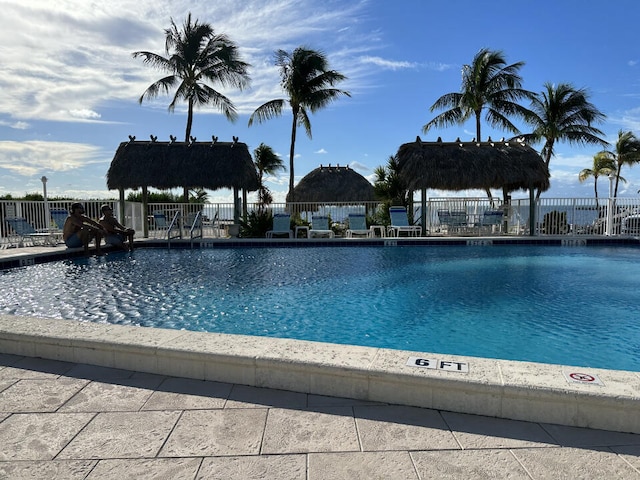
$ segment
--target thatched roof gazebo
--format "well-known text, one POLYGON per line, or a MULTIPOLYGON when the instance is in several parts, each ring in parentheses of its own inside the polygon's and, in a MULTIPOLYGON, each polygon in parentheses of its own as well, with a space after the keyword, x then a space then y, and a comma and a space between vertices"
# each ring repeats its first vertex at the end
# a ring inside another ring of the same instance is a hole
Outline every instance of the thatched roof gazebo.
MULTIPOLYGON (((347 166, 321 165, 302 178, 294 188, 294 197, 296 202, 320 203, 347 202, 366 202, 375 200, 373 185, 363 176, 347 166)), ((286 199, 289 203, 289 195, 286 199)))
POLYGON ((399 164, 400 176, 410 190, 433 189, 458 191, 472 189, 500 188, 508 191, 536 189, 547 190, 549 186, 549 173, 543 160, 533 148, 521 141, 514 139, 508 141, 466 142, 422 142, 419 138, 414 142, 403 144, 399 149, 397 155, 399 164))
POLYGON ((159 142, 152 136, 150 141, 135 141, 135 137, 130 136, 130 141, 121 143, 116 152, 106 176, 108 189, 120 189, 121 200, 124 200, 124 190, 142 188, 145 207, 148 187, 163 189, 178 187, 199 187, 212 190, 224 188, 233 189, 235 199, 239 190, 254 191, 258 189, 259 183, 256 170, 246 144, 238 142, 235 136, 233 142, 218 142, 215 136, 211 142, 176 142, 173 136, 170 142, 159 142))
POLYGON ((534 223, 533 200, 533 190, 538 189, 543 191, 549 188, 549 173, 544 161, 536 151, 520 139, 493 141, 489 138, 487 142, 463 142, 458 139, 454 142, 442 142, 440 138, 435 142, 422 142, 419 136, 416 141, 401 145, 397 153, 400 177, 409 190, 422 190, 423 202, 426 196, 426 190, 430 188, 434 189, 458 191, 472 189, 501 189, 505 192, 519 190, 530 190, 531 210, 530 221, 534 223))

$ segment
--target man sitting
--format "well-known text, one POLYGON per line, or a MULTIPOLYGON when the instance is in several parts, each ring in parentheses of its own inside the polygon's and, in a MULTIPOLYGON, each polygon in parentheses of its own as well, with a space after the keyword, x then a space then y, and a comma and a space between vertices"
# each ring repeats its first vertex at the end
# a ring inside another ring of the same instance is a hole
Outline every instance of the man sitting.
POLYGON ((135 233, 135 229, 128 228, 119 223, 113 214, 113 209, 107 204, 101 206, 102 217, 99 219, 99 223, 106 232, 105 243, 120 247, 127 251, 133 251, 133 238, 135 233), (127 242, 125 245, 125 239, 127 242))
POLYGON ((84 213, 84 206, 80 203, 74 203, 71 207, 69 215, 65 221, 63 228, 63 240, 67 247, 71 248, 84 247, 85 256, 89 254, 89 243, 95 239, 96 251, 96 255, 102 255, 100 244, 104 232, 101 225, 88 217, 84 213))

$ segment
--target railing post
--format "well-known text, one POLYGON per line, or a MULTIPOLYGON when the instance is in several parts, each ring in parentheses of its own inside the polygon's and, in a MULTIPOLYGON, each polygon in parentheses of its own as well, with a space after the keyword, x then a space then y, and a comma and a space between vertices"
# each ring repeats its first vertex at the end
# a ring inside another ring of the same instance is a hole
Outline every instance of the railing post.
POLYGON ((606 223, 605 236, 613 236, 613 219, 614 199, 609 195, 608 201, 607 212, 606 223))

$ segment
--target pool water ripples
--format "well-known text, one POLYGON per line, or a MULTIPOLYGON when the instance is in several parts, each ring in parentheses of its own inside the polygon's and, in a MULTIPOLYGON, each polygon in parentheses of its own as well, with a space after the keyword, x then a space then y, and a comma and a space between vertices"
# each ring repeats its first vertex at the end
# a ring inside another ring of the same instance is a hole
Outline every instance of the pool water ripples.
POLYGON ((384 247, 252 248, 197 250, 166 250, 144 249, 102 257, 37 265, 0 272, 1 312, 15 314, 141 326, 281 337, 428 352, 633 370, 640 371, 640 309, 635 296, 640 289, 640 249, 629 247, 551 247, 547 246, 429 247, 384 247))

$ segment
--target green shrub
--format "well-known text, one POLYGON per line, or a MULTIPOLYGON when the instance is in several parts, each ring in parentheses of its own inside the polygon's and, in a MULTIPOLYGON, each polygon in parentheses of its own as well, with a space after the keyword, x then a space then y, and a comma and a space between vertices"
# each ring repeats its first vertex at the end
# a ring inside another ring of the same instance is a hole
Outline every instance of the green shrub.
POLYGON ((273 214, 269 211, 254 210, 248 213, 246 221, 240 220, 240 236, 244 238, 264 238, 267 231, 271 230, 273 222, 273 214))

